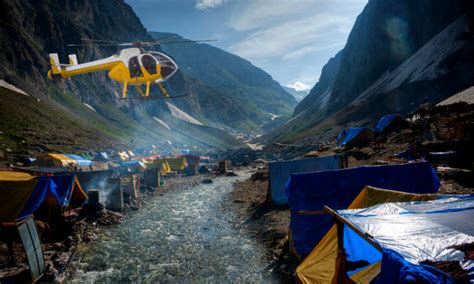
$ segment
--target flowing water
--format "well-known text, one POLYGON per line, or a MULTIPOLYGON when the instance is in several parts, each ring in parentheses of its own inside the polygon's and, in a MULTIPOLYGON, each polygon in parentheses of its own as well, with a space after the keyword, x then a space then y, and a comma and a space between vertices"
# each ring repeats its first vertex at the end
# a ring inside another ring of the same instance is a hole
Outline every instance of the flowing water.
POLYGON ((107 282, 111 283, 124 282, 184 282, 188 283, 203 282, 209 283, 248 282, 274 282, 266 276, 265 250, 236 225, 236 215, 230 210, 226 210, 224 205, 226 195, 232 190, 233 182, 249 176, 243 172, 239 177, 222 177, 214 179, 212 184, 202 184, 189 188, 182 188, 166 192, 163 196, 157 196, 150 200, 146 206, 139 211, 130 214, 122 224, 106 229, 102 232, 98 241, 81 247, 69 271, 69 282, 107 282))

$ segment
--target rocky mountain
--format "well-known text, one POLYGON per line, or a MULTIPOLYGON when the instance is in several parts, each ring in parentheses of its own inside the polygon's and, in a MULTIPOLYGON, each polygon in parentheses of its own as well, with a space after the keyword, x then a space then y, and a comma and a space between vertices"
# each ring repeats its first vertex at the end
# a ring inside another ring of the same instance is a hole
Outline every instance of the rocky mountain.
POLYGON ((473 47, 472 16, 469 1, 422 0, 418 1, 400 0, 370 0, 357 19, 344 48, 324 66, 320 80, 305 99, 297 106, 292 118, 284 125, 271 134, 273 138, 283 140, 299 138, 318 133, 337 125, 343 125, 348 123, 369 124, 381 116, 393 112, 407 113, 416 109, 420 103, 435 103, 474 84, 472 51, 473 47))
MULTIPOLYGON (((122 148, 154 144, 164 148, 197 147, 197 149, 208 147, 226 148, 243 145, 221 128, 229 127, 259 131, 259 125, 269 119, 267 112, 289 113, 295 103, 267 74, 235 56, 226 53, 221 60, 233 58, 238 72, 242 70, 263 81, 256 82, 232 74, 234 82, 227 87, 233 89, 240 82, 240 88, 233 93, 220 90, 222 84, 211 85, 198 78, 190 77, 187 72, 178 72, 168 84, 169 92, 175 94, 191 93, 187 98, 167 101, 123 101, 117 99, 122 86, 108 78, 105 72, 78 76, 68 80, 48 81, 46 75, 49 68, 48 53, 58 53, 62 63, 67 61, 67 54, 76 53, 79 63, 106 57, 118 51, 118 47, 92 45, 84 47, 68 47, 67 43, 81 43, 81 37, 122 42, 153 40, 131 8, 122 0, 56 0, 50 1, 18 0, 12 1, 0 0, 0 14, 2 21, 0 29, 0 80, 24 91, 27 97, 11 89, 0 87, 2 93, 0 118, 2 122, 0 132, 0 151, 20 155, 32 154, 28 149, 36 149, 40 151, 64 151, 105 149, 109 147, 122 148), (264 97, 269 103, 259 104, 264 97), (196 119, 200 123, 194 123, 189 117, 196 119)), ((204 50, 211 50, 216 54, 223 54, 219 50, 205 45, 204 50)), ((212 70, 208 73, 216 72, 215 78, 227 70, 212 70)), ((151 92, 159 92, 158 88, 153 87, 151 92)), ((207 55, 207 60, 212 59, 212 55, 207 55)))
MULTIPOLYGON (((297 103, 295 99, 289 94, 268 74, 244 59, 207 44, 190 42, 185 44, 166 44, 160 45, 164 52, 172 56, 180 67, 192 97, 195 97, 195 104, 190 104, 188 111, 194 114, 199 115, 216 124, 248 131, 261 131, 262 125, 271 121, 274 115, 279 116, 290 115, 297 103)), ((166 33, 150 32, 154 38, 173 38, 177 40, 185 40, 178 35, 166 33)))
POLYGON ((310 108, 316 111, 323 108, 327 106, 329 99, 333 89, 336 74, 338 73, 341 60, 342 51, 340 51, 332 58, 328 61, 322 69, 321 75, 319 80, 317 84, 313 87, 308 95, 295 109, 294 114, 297 115, 306 109, 310 108))
POLYGON ((294 88, 283 86, 282 87, 286 92, 290 94, 295 98, 297 102, 301 102, 308 94, 308 92, 294 89, 294 88))

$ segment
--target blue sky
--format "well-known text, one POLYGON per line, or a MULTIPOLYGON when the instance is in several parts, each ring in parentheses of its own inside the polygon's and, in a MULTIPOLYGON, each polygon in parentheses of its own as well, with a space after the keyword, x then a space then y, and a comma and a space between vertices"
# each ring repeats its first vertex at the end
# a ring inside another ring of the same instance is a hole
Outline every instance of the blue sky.
POLYGON ((264 70, 283 85, 292 85, 301 88, 310 88, 318 81, 322 67, 328 60, 344 47, 348 35, 358 15, 368 0, 124 0, 134 9, 148 31, 173 32, 190 39, 218 39, 213 45, 245 58, 264 70))

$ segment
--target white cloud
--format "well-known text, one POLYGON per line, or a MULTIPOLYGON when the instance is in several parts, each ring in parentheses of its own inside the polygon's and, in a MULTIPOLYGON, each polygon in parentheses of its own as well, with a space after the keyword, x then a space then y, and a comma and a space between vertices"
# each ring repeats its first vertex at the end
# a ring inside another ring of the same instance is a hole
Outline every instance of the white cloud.
POLYGON ((322 44, 315 46, 305 46, 301 48, 297 49, 285 54, 283 57, 284 60, 292 60, 300 58, 309 54, 316 53, 323 50, 339 48, 343 47, 345 43, 342 41, 335 41, 333 42, 326 42, 322 44))
POLYGON ((196 5, 195 3, 195 8, 199 10, 205 10, 215 8, 220 6, 224 4, 227 0, 197 0, 196 5))
POLYGON ((256 0, 246 7, 242 12, 235 15, 231 18, 229 23, 230 27, 237 31, 247 31, 262 27, 263 26, 272 25, 276 18, 280 21, 293 18, 294 16, 307 10, 311 6, 315 4, 310 1, 302 0, 283 1, 267 0, 256 0))
MULTIPOLYGON (((349 33, 357 16, 367 2, 362 0, 254 0, 234 12, 229 18, 228 27, 239 35, 237 40, 227 46, 227 50, 249 60, 270 73, 280 82, 291 85, 297 82, 314 85, 317 81, 323 65, 340 50, 344 47, 349 33)), ((233 4, 242 2, 235 1, 233 4)))
MULTIPOLYGON (((243 57, 251 59, 266 57, 289 57, 286 54, 294 52, 299 49, 306 48, 300 52, 300 55, 320 49, 330 43, 332 48, 334 44, 334 29, 341 25, 346 25, 348 19, 341 16, 330 14, 319 14, 312 16, 288 21, 252 32, 241 41, 228 48, 233 52, 243 57)), ((289 55, 290 58, 299 55, 297 54, 289 55)), ((339 44, 343 45, 345 43, 338 40, 339 44)))
POLYGON ((297 91, 303 91, 307 92, 311 89, 311 85, 303 83, 304 82, 298 82, 298 81, 291 84, 289 84, 285 86, 296 90, 297 91))

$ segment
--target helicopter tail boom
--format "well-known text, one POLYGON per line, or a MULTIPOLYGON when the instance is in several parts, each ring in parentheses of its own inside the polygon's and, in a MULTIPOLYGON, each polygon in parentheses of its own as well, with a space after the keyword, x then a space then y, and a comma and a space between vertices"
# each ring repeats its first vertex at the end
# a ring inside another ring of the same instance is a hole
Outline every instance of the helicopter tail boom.
POLYGON ((109 70, 122 62, 118 58, 112 57, 107 58, 99 60, 78 64, 77 56, 75 54, 71 54, 68 56, 69 64, 61 64, 57 54, 50 54, 50 59, 51 69, 48 73, 48 78, 51 79, 58 77, 67 78, 77 75, 89 73, 97 71, 109 70))

